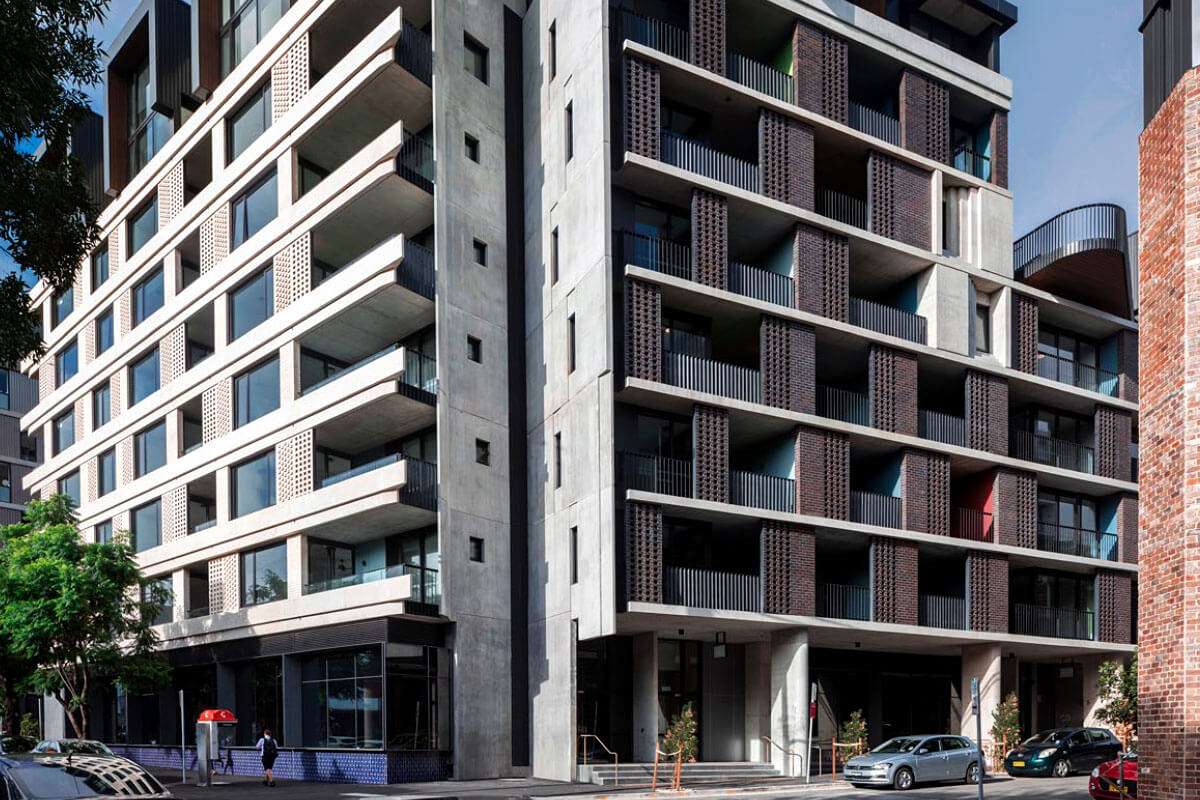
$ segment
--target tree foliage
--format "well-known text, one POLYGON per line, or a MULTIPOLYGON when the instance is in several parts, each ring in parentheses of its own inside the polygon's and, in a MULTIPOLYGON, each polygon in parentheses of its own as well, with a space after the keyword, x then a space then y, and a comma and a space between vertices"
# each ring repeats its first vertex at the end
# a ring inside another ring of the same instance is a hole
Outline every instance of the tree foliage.
POLYGON ((124 534, 115 535, 113 543, 83 543, 66 496, 56 495, 47 501, 31 501, 23 522, 0 529, 0 637, 11 655, 37 666, 23 682, 28 689, 53 695, 63 705, 76 737, 88 736, 88 696, 103 681, 116 681, 131 693, 153 690, 167 678, 167 665, 155 648, 157 641, 150 624, 167 598, 158 584, 143 577, 136 563, 135 554, 124 534))
MULTIPOLYGON (((79 159, 69 154, 69 143, 74 127, 87 114, 87 103, 81 87, 99 82, 101 49, 88 30, 102 18, 109 0, 2 0, 0 6, 0 123, 0 239, 16 263, 57 289, 71 284, 79 264, 91 253, 97 239, 96 208, 89 195, 79 159)), ((0 364, 13 364, 42 350, 37 318, 19 278, 11 274, 0 280, 0 364)))
POLYGON ((1138 698, 1138 672, 1137 655, 1136 650, 1127 666, 1119 661, 1107 661, 1101 664, 1098 671, 1098 692, 1101 704, 1096 713, 1097 718, 1113 727, 1118 736, 1126 743, 1137 732, 1138 698))
POLYGON ((858 743, 861 749, 866 743, 868 736, 867 723, 860 708, 851 712, 847 720, 843 721, 838 731, 838 742, 848 744, 858 743))
POLYGON ((1020 739, 1021 734, 1019 716, 1020 711, 1017 692, 1013 691, 995 708, 990 734, 998 746, 1013 747, 1020 739))
POLYGON ((696 761, 698 754, 697 725, 695 712, 693 703, 688 702, 683 707, 680 713, 673 717, 663 738, 664 751, 672 754, 679 750, 679 757, 683 762, 688 763, 696 761))

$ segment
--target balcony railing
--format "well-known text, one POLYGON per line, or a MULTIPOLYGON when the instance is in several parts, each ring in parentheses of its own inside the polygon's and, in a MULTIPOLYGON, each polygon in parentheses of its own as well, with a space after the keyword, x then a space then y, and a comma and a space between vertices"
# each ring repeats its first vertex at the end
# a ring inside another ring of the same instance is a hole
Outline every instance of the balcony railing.
POLYGON ((405 458, 406 466, 406 485, 399 490, 399 499, 402 504, 434 511, 438 510, 438 498, 439 500, 437 463, 411 458, 405 458))
POLYGON ((405 349, 405 369, 401 379, 402 384, 420 390, 428 395, 436 396, 438 389, 438 374, 437 363, 435 359, 411 349, 405 349))
POLYGON ((621 452, 621 474, 626 488, 676 496, 688 497, 693 496, 692 461, 648 454, 621 452))
POLYGON ((1010 434, 1010 456, 1048 465, 1082 472, 1090 474, 1094 473, 1094 452, 1092 448, 1074 442, 1037 435, 1027 430, 1011 429, 1010 434))
POLYGON ((210 612, 210 606, 196 606, 186 611, 186 619, 194 619, 206 616, 208 616, 210 612))
POLYGON ((671 351, 663 351, 662 377, 665 383, 683 388, 751 402, 761 402, 761 380, 759 371, 741 366, 671 351))
POLYGON ((892 528, 900 528, 902 519, 902 501, 900 497, 878 494, 873 492, 858 490, 850 490, 850 519, 854 522, 892 528))
POLYGON ((957 169, 975 176, 983 180, 990 180, 991 168, 989 157, 976 152, 966 144, 961 144, 955 148, 952 165, 957 169))
POLYGON ((757 91, 785 102, 792 102, 793 94, 793 76, 772 67, 735 52, 728 51, 726 55, 726 78, 757 91))
POLYGON ((1020 603, 1014 603, 1012 607, 1011 620, 1011 632, 1015 634, 1083 640, 1094 640, 1093 612, 1064 608, 1058 608, 1020 603))
POLYGON ((849 297, 849 319, 852 324, 878 332, 921 344, 926 344, 927 328, 927 320, 922 316, 880 303, 856 297, 849 297))
POLYGON ((358 361, 353 363, 321 380, 303 389, 300 394, 305 396, 371 363, 399 350, 402 346, 397 343, 393 343, 374 353, 358 361))
POLYGON ((428 86, 432 84, 432 49, 430 36, 404 19, 403 26, 403 33, 396 47, 396 53, 395 57, 398 64, 428 86))
POLYGON ((899 119, 864 105, 851 101, 848 105, 848 115, 850 127, 898 146, 901 140, 901 129, 899 119))
POLYGON ((865 200, 853 197, 831 189, 822 189, 817 192, 816 201, 816 209, 817 213, 843 223, 863 229, 867 229, 867 204, 865 200))
POLYGON ((1111 204, 1093 204, 1078 207, 1060 213, 1014 243, 1013 250, 1014 275, 1023 280, 1065 256, 1089 250, 1115 250, 1123 253, 1127 252, 1126 218, 1124 210, 1119 206, 1111 204))
POLYGON ((869 621, 871 617, 871 597, 869 587, 826 583, 818 585, 816 596, 816 614, 820 617, 869 621))
POLYGON ((408 564, 399 564, 325 580, 309 582, 304 585, 304 594, 313 594, 355 586, 363 585, 408 575, 412 576, 412 600, 437 605, 439 598, 437 570, 408 564))
POLYGON ((688 31, 656 19, 646 17, 627 10, 622 10, 618 19, 619 37, 645 45, 681 60, 688 60, 690 47, 688 31))
POLYGON ((663 601, 667 604, 701 608, 756 612, 762 609, 761 577, 756 574, 731 573, 713 570, 663 565, 663 601))
POLYGON ((729 472, 730 490, 730 500, 731 504, 791 513, 795 511, 795 483, 792 479, 773 475, 735 470, 729 472))
POLYGON ((731 261, 728 265, 728 280, 729 290, 740 295, 787 307, 793 307, 793 279, 789 276, 738 262, 731 261))
POLYGON ((1113 372, 1065 358, 1039 353, 1037 363, 1038 376, 1110 396, 1116 396, 1118 385, 1118 375, 1113 372))
POLYGON ((213 528, 217 525, 217 521, 216 517, 211 519, 196 523, 195 525, 190 527, 189 533, 194 534, 213 528))
POLYGON ((818 415, 830 419, 866 426, 870 426, 870 409, 869 398, 867 394, 826 386, 818 386, 816 410, 818 415))
POLYGON ((430 193, 433 193, 436 172, 433 147, 429 142, 415 135, 410 135, 401 147, 397 159, 397 171, 399 175, 414 185, 430 193))
POLYGON ((966 446, 967 435, 966 420, 962 417, 926 409, 918 409, 918 432, 920 437, 947 444, 962 446, 966 446))
POLYGON ((665 129, 661 133, 661 157, 663 162, 755 193, 760 191, 758 165, 714 149, 701 142, 665 129))
POLYGON ((622 231, 619 241, 621 260, 626 264, 642 267, 664 274, 689 280, 692 280, 692 265, 690 247, 684 244, 673 242, 666 239, 639 234, 629 231, 622 231))
POLYGON ((921 594, 919 598, 918 613, 918 624, 922 626, 951 629, 966 629, 966 598, 955 596, 927 595, 921 594))
POLYGON ((1038 522, 1038 550, 1067 555, 1116 561, 1118 557, 1118 538, 1116 534, 1084 529, 1051 523, 1038 522))
POLYGON ((954 515, 952 519, 952 535, 956 538, 978 541, 993 541, 993 513, 977 509, 960 507, 954 509, 954 515))
POLYGON ((436 285, 436 277, 434 253, 430 250, 407 239, 404 242, 404 258, 397 271, 397 283, 429 299, 435 299, 436 285))

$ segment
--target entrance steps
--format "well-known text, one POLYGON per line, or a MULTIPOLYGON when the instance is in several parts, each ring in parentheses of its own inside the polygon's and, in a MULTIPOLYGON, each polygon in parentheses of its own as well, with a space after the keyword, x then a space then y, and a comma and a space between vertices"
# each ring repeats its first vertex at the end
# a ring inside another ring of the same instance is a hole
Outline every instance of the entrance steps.
MULTIPOLYGON (((681 784, 745 784, 769 781, 782 777, 780 772, 770 763, 754 762, 698 762, 681 765, 681 784)), ((618 786, 618 769, 611 763, 579 765, 579 780, 605 786, 618 786)), ((619 786, 649 785, 653 779, 654 763, 621 763, 619 767, 619 786)), ((658 781, 660 787, 669 786, 675 764, 663 762, 659 764, 658 781)))

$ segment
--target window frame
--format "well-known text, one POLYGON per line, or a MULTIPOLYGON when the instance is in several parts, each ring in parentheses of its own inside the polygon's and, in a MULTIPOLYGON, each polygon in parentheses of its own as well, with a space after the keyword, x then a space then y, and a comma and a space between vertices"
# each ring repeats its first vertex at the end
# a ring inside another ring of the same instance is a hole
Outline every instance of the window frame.
POLYGON ((116 486, 116 470, 115 447, 102 451, 97 457, 97 496, 102 497, 115 490, 116 486), (110 465, 106 470, 105 465, 106 459, 110 465), (109 488, 105 488, 107 482, 109 488))
POLYGON ((231 253, 278 218, 279 210, 278 171, 273 166, 230 201, 229 249, 231 253), (270 195, 272 206, 272 213, 260 226, 251 230, 249 211, 251 207, 251 199, 257 197, 259 192, 267 187, 271 187, 270 195))
POLYGON ((72 501, 72 508, 78 508, 82 502, 82 486, 80 469, 76 468, 58 479, 56 483, 56 491, 60 494, 67 495, 72 501), (69 483, 74 482, 76 496, 71 494, 69 483))
POLYGON ((152 349, 148 351, 135 361, 131 362, 128 368, 129 390, 129 407, 131 408, 152 395, 161 388, 161 360, 159 348, 156 344, 152 349), (138 368, 148 362, 154 365, 154 388, 139 397, 136 378, 138 368))
POLYGON ((113 308, 110 306, 93 321, 96 350, 95 356, 98 357, 109 350, 115 343, 115 330, 113 308), (107 329, 107 344, 102 344, 105 338, 103 334, 107 329))
POLYGON ((274 293, 275 285, 274 281, 273 264, 268 264, 228 292, 226 305, 227 317, 227 334, 229 343, 235 341, 265 322, 274 315, 274 293), (264 312, 262 316, 247 327, 242 328, 239 333, 235 328, 236 320, 235 307, 242 293, 255 289, 259 283, 264 283, 263 296, 263 308, 256 310, 264 312))
POLYGON ((13 503, 12 474, 12 465, 4 461, 0 461, 0 502, 13 503))
POLYGON ((109 250, 107 242, 103 242, 91 255, 91 279, 92 283, 91 288, 93 292, 109 280, 110 274, 109 250), (98 278, 102 271, 97 266, 102 263, 103 264, 102 277, 98 278))
POLYGON ((157 193, 153 192, 145 203, 136 209, 127 219, 126 226, 127 258, 131 258, 149 242, 158 232, 157 193), (138 223, 147 219, 152 221, 152 229, 140 244, 134 232, 138 230, 138 223))
POLYGON ((276 450, 272 448, 230 466, 229 478, 230 500, 230 519, 237 519, 274 506, 277 502, 276 482, 277 478, 276 450), (267 500, 266 504, 245 510, 239 508, 238 476, 240 470, 250 467, 265 459, 269 476, 265 487, 267 500))
POLYGON ((79 358, 78 337, 71 339, 69 344, 60 349, 55 355, 55 367, 56 387, 62 386, 79 372, 79 358), (68 353, 74 362, 68 375, 67 373, 68 363, 68 353))
POLYGON ((241 607, 245 608, 288 599, 287 548, 286 542, 280 542, 239 553, 239 590, 241 607), (282 577, 282 596, 275 596, 268 599, 258 599, 258 592, 247 593, 248 583, 252 589, 258 589, 258 558, 261 554, 276 550, 281 551, 284 570, 282 577))
POLYGON ((281 380, 279 359, 278 355, 274 355, 250 367, 234 376, 232 384, 233 392, 233 430, 253 422, 280 408, 280 388, 281 380), (274 405, 253 416, 250 414, 254 406, 254 401, 251 391, 253 378, 262 370, 274 366, 275 384, 273 395, 274 405), (242 399, 245 393, 245 419, 243 420, 242 408, 243 404, 242 399), (244 394, 240 383, 245 379, 245 390, 244 394))
MULTIPOLYGON (((272 123, 272 85, 268 78, 248 95, 244 101, 225 118, 226 132, 226 164, 231 164, 263 135, 268 131, 272 123), (235 126, 257 108, 262 119, 254 121, 263 123, 256 133, 238 149, 235 140, 235 126)), ((247 4, 256 3, 256 0, 246 0, 247 4)))
POLYGON ((140 553, 162 544, 162 501, 160 497, 130 510, 130 536, 135 552, 140 553), (156 527, 154 544, 145 546, 143 537, 139 536, 137 520, 140 512, 153 507, 155 511, 155 519, 156 527))
POLYGON ((134 480, 138 479, 166 465, 168 461, 166 427, 165 419, 145 427, 133 434, 134 462, 134 480), (156 464, 150 456, 159 454, 150 448, 158 443, 148 438, 161 434, 161 459, 156 464))
POLYGON ((57 456, 78 441, 78 432, 75 428, 74 407, 71 408, 54 418, 51 423, 52 431, 52 435, 53 455, 57 456), (64 444, 61 435, 63 428, 61 424, 65 421, 70 423, 71 441, 64 444))
POLYGON ((159 265, 134 285, 131 294, 131 326, 135 328, 144 322, 157 311, 164 307, 166 303, 165 282, 162 266, 159 265), (160 303, 151 309, 147 302, 148 290, 156 284, 160 303))
POLYGON ((55 329, 65 321, 74 311, 74 288, 73 284, 54 292, 51 298, 51 330, 55 329))
POLYGON ((464 31, 463 37, 464 55, 464 70, 485 85, 490 85, 490 51, 484 44, 464 31))
POLYGON ((95 430, 110 422, 112 417, 111 410, 111 381, 106 381, 98 386, 91 392, 92 406, 92 429, 95 430), (99 402, 102 395, 104 399, 103 405, 105 412, 103 420, 100 419, 101 415, 98 412, 100 408, 99 402))

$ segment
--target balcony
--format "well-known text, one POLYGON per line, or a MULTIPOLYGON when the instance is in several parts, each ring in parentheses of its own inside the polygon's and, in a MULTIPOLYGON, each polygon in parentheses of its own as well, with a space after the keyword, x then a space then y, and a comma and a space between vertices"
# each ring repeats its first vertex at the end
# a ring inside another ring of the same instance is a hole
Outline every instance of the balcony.
POLYGON ((871 619, 871 596, 869 587, 826 583, 818 585, 816 596, 816 614, 820 617, 867 621, 871 619))
POLYGON ((1037 435, 1027 430, 1011 429, 1009 447, 1011 457, 1094 475, 1094 452, 1092 448, 1074 442, 1037 435))
POLYGON ((991 167, 990 158, 977 152, 968 145, 961 144, 955 148, 952 158, 952 165, 959 170, 986 181, 991 179, 991 167))
POLYGON ((792 479, 772 475, 736 470, 731 470, 729 474, 730 501, 732 504, 789 513, 795 513, 795 483, 792 479))
POLYGON ((693 493, 692 462, 687 460, 641 453, 621 452, 620 457, 621 475, 626 489, 636 490, 682 497, 691 497, 693 493))
POLYGON ((306 583, 303 590, 306 595, 336 590, 352 586, 357 586, 375 583, 392 578, 408 575, 412 578, 412 592, 414 598, 425 597, 428 604, 437 605, 440 595, 437 570, 406 564, 400 564, 378 569, 360 572, 334 579, 306 583))
POLYGON ((966 420, 962 417, 926 409, 918 409, 918 434, 922 438, 947 444, 966 447, 967 439, 966 420))
POLYGON ((901 142, 901 127, 899 119, 872 108, 849 100, 848 107, 848 117, 850 126, 861 132, 899 146, 901 142))
POLYGON ((1041 377, 1113 397, 1117 395, 1118 377, 1116 373, 1069 359, 1039 353, 1037 359, 1037 374, 1041 377))
POLYGON ((677 387, 755 403, 761 402, 761 378, 758 370, 692 355, 664 350, 662 368, 663 382, 677 387))
POLYGON ((1045 522, 1038 522, 1038 550, 1073 556, 1118 561, 1118 536, 1114 533, 1108 533, 1045 522))
POLYGON ((322 489, 391 465, 404 462, 406 472, 406 483, 400 490, 400 502, 405 505, 436 511, 438 503, 437 464, 405 457, 400 454, 390 454, 349 468, 342 471, 319 479, 317 487, 322 489))
POLYGON ((852 296, 849 300, 849 320, 851 324, 881 333, 921 344, 927 344, 927 320, 922 316, 880 303, 852 296))
POLYGON ((728 282, 729 290, 740 295, 791 308, 794 303, 794 295, 793 280, 790 276, 731 260, 728 264, 728 282))
POLYGON ((953 509, 951 523, 953 537, 972 541, 987 542, 993 541, 993 513, 977 509, 958 507, 953 509))
POLYGON ((817 386, 816 413, 820 416, 862 426, 870 426, 870 406, 868 394, 826 386, 817 386))
POLYGON ((762 596, 761 577, 756 574, 731 573, 713 570, 663 565, 663 601, 667 604, 701 608, 757 612, 762 610, 762 596))
POLYGON ((714 149, 701 142, 665 129, 661 133, 661 160, 665 163, 755 193, 760 192, 759 172, 758 165, 714 149))
POLYGON ((898 528, 902 527, 902 499, 899 497, 852 489, 849 494, 850 505, 849 510, 851 521, 859 523, 883 527, 898 528))
POLYGON ((726 51, 726 77, 733 81, 756 91, 787 103, 793 103, 793 76, 736 52, 726 51))
POLYGON ((396 46, 395 56, 396 62, 424 84, 432 87, 432 46, 430 36, 404 19, 402 36, 396 46))
POLYGON ((430 403, 436 403, 437 381, 437 365, 434 359, 413 350, 407 349, 398 343, 394 343, 374 353, 337 371, 325 378, 303 388, 300 394, 305 396, 364 367, 398 351, 403 351, 404 370, 399 378, 401 384, 419 391, 412 394, 414 398, 430 403))
POLYGON ((819 189, 816 196, 816 209, 817 213, 845 224, 865 230, 868 230, 867 204, 866 200, 850 196, 832 189, 819 189))
POLYGON ((966 629, 966 602, 964 597, 920 594, 918 600, 918 624, 922 626, 940 628, 962 630, 966 629))
POLYGON ((397 173, 406 180, 432 195, 436 176, 433 145, 420 136, 409 135, 400 149, 397 159, 397 173))
POLYGON ((663 274, 688 280, 693 280, 691 252, 688 245, 656 237, 647 236, 628 231, 621 231, 618 242, 620 259, 626 264, 642 267, 663 274))
POLYGON ((1094 640, 1094 612, 1065 608, 1057 608, 1030 604, 1014 603, 1011 608, 1010 623, 1012 634, 1082 640, 1094 640))
POLYGON ((656 50, 680 60, 688 61, 690 52, 690 36, 688 31, 659 20, 647 17, 622 9, 617 20, 618 28, 618 39, 628 39, 656 50))
POLYGON ((435 258, 432 251, 407 239, 404 242, 404 259, 398 268, 397 279, 398 284, 430 300, 435 299, 436 285, 435 258))

